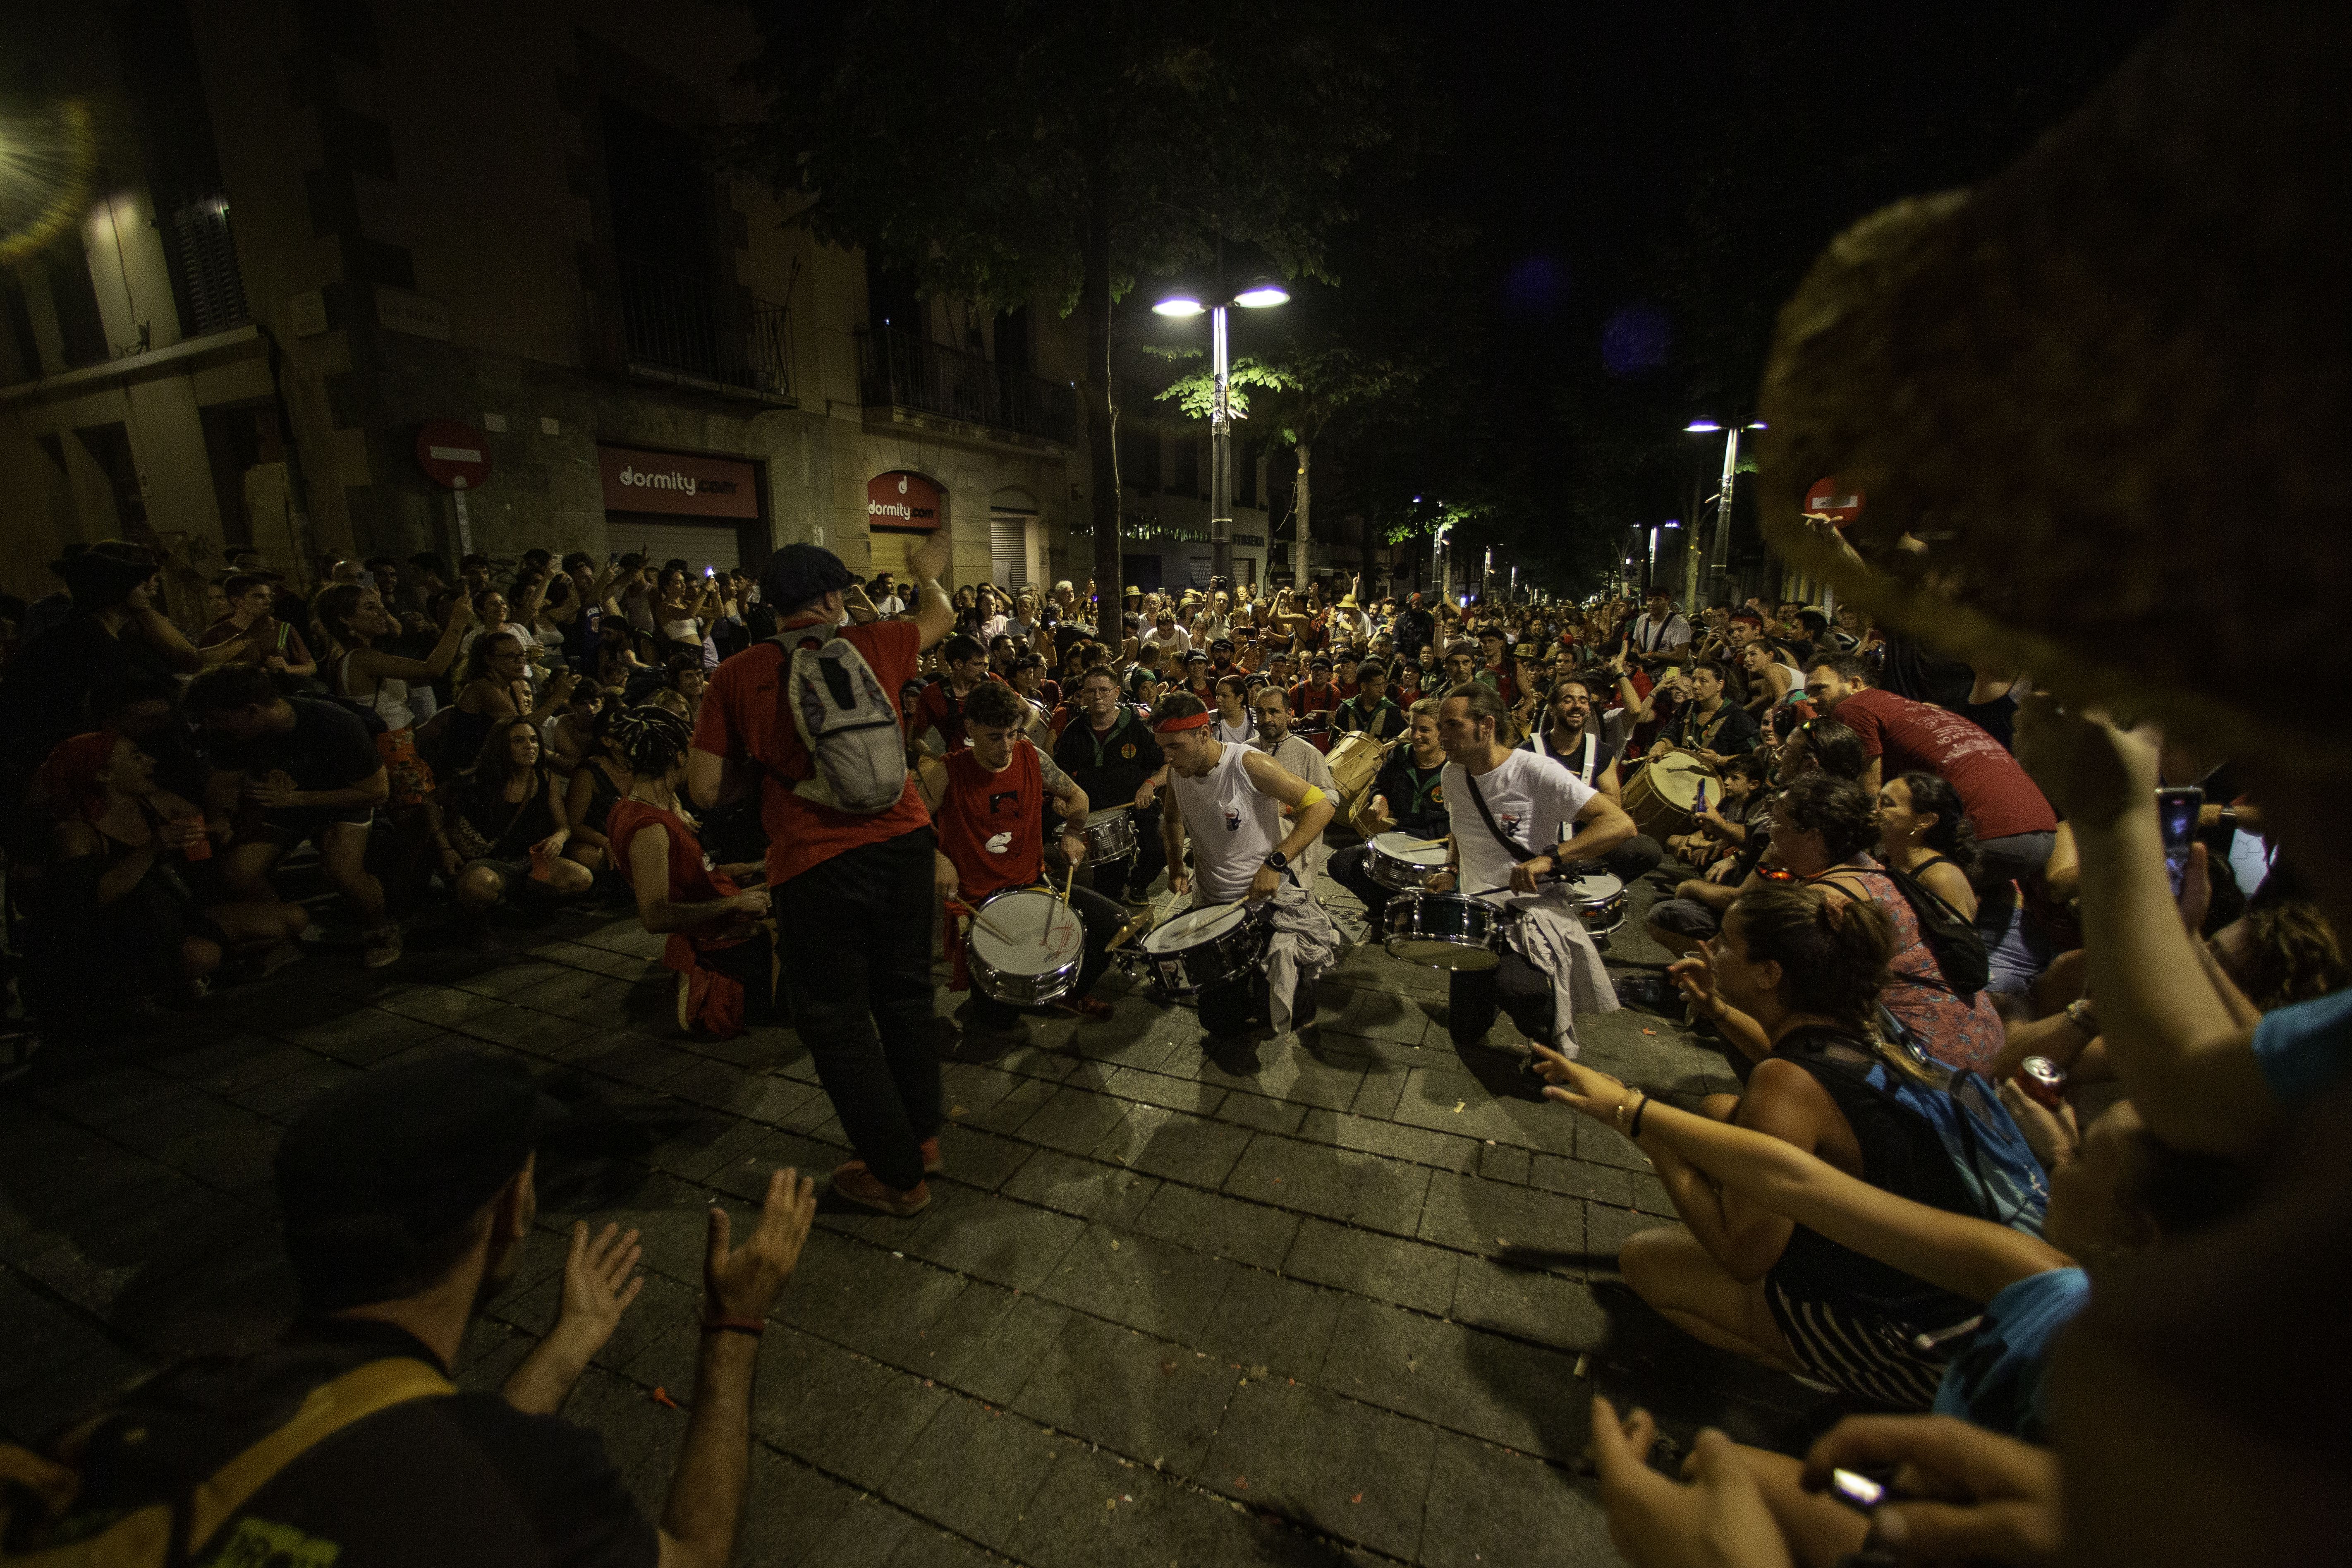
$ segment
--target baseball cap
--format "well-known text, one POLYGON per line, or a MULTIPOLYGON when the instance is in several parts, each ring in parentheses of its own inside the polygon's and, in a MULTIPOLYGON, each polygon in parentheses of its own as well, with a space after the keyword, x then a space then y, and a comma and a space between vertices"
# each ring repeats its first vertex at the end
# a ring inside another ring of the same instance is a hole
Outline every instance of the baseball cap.
POLYGON ((785 611, 829 593, 845 589, 856 579, 835 554, 821 546, 798 542, 774 552, 762 574, 761 585, 762 601, 777 610, 785 611))
POLYGON ((303 1276, 310 1310, 325 1312, 384 1298, 369 1290, 410 1277, 420 1256, 460 1227, 523 1168, 543 1134, 564 1115, 520 1061, 472 1052, 457 1052, 370 1072, 325 1094, 288 1131, 276 1155, 276 1181, 289 1253, 303 1276), (330 1280, 335 1300, 320 1299, 320 1285, 330 1280))

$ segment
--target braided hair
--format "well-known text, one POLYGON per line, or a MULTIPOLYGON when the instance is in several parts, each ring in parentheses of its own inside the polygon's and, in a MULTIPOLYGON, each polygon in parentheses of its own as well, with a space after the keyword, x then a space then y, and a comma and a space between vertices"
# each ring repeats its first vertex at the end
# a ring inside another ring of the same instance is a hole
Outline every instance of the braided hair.
POLYGON ((630 770, 641 779, 665 780, 689 749, 693 733, 686 719, 668 709, 649 703, 628 708, 609 720, 607 736, 620 750, 630 770))

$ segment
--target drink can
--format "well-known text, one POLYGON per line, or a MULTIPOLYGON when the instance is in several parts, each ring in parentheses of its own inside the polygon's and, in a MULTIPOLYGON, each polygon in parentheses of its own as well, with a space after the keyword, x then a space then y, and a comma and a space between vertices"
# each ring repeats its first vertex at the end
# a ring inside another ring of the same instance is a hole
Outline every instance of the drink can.
POLYGON ((2015 1076, 2025 1095, 2053 1111, 2062 1103, 2067 1074, 2048 1057, 2032 1056, 2023 1059, 2015 1076))

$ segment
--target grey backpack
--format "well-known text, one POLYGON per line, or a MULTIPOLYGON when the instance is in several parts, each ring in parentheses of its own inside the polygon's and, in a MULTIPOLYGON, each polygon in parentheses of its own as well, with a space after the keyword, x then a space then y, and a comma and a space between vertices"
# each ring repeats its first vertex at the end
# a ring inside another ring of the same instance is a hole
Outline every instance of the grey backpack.
POLYGON ((814 648, 788 646, 789 633, 773 639, 787 651, 788 664, 782 685, 782 699, 812 762, 812 777, 792 783, 795 794, 813 803, 852 815, 875 815, 887 810, 902 799, 908 773, 903 733, 893 700, 856 647, 839 636, 814 648))

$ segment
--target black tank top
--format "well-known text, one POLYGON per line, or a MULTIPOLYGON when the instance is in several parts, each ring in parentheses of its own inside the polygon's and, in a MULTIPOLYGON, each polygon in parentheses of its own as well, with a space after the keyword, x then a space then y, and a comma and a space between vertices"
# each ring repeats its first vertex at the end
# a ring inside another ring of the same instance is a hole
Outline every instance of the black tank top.
MULTIPOLYGON (((1852 1128, 1862 1154, 1861 1180, 1898 1195, 1963 1215, 1975 1212, 1937 1131, 1925 1120, 1872 1088, 1862 1076, 1877 1058, 1866 1042, 1836 1030, 1806 1026, 1783 1038, 1772 1055, 1804 1068, 1835 1102, 1852 1128)), ((1769 1278, 1790 1296, 1926 1325, 1953 1322, 1976 1314, 1979 1306, 1840 1245, 1801 1224, 1795 1227, 1769 1278)))

